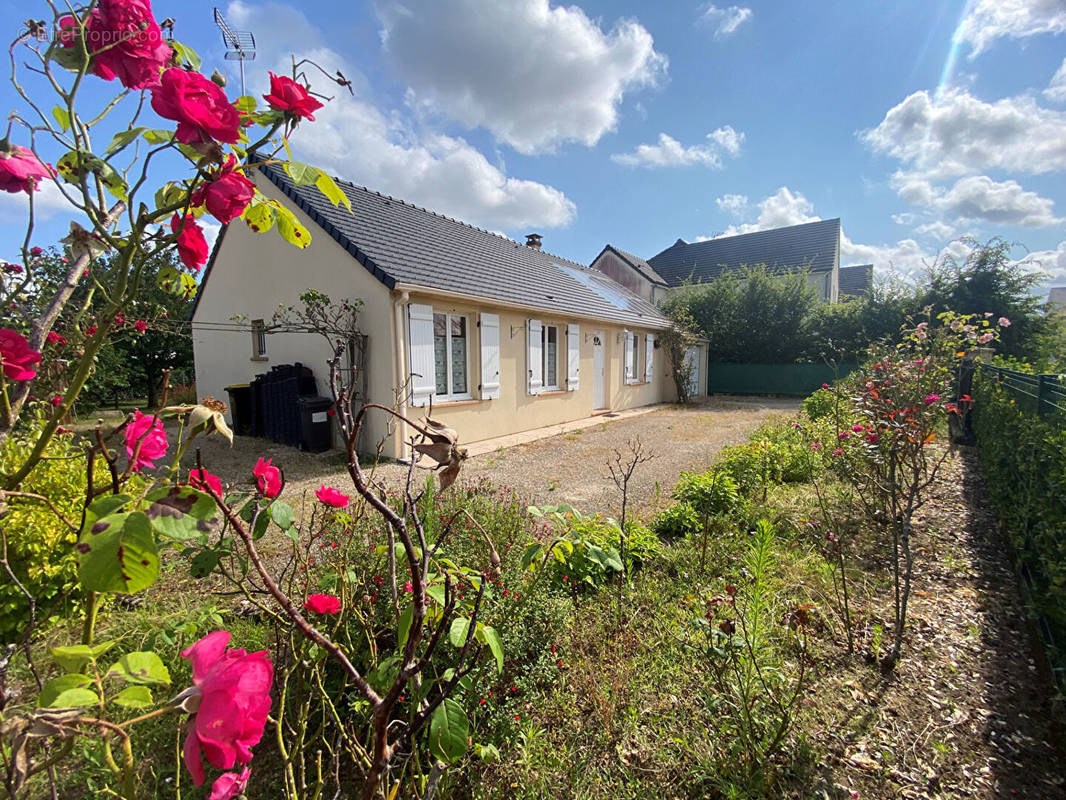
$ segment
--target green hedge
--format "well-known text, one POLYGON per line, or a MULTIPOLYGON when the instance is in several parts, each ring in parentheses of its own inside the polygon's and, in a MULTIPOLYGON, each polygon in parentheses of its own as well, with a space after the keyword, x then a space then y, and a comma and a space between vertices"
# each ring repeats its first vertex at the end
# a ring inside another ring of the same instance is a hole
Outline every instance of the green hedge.
POLYGON ((1038 416, 1021 408, 1009 390, 997 383, 991 373, 979 373, 975 379, 973 421, 982 470, 986 477, 990 499, 999 516, 1005 523, 1020 564, 1026 566, 1031 576, 1033 601, 1037 611, 1047 623, 1053 639, 1051 655, 1061 684, 1066 676, 1066 416, 1059 414, 1038 416))

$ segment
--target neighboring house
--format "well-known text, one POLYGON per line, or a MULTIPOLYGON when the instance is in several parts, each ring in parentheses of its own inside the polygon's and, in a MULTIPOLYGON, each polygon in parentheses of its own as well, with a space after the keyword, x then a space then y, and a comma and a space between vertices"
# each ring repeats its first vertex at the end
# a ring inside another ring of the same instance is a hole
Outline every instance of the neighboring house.
POLYGON ((837 302, 839 295, 839 261, 841 230, 839 218, 792 226, 689 243, 679 239, 670 247, 645 261, 608 245, 592 264, 642 296, 658 298, 663 290, 691 283, 706 283, 725 273, 763 264, 772 272, 806 269, 809 274, 809 280, 825 302, 837 302))
POLYGON ((839 268, 839 299, 843 301, 865 297, 873 287, 873 264, 868 265, 858 265, 839 268))
MULTIPOLYGON (((600 272, 543 251, 535 234, 526 245, 348 183, 340 183, 353 208, 335 207, 313 186, 296 187, 279 167, 267 167, 253 176, 262 193, 288 204, 313 235, 308 249, 298 253, 271 235, 254 234, 242 223, 224 228, 204 276, 192 317, 198 394, 224 396, 225 385, 246 382, 273 364, 300 362, 314 369, 320 393, 328 395, 326 354, 321 337, 300 333, 270 334, 268 322, 279 304, 294 304, 305 289, 319 289, 334 299, 362 298, 361 329, 367 336, 367 399, 389 405, 424 407, 432 398, 434 417, 456 429, 466 443, 588 417, 596 412, 637 407, 673 399, 664 350, 656 347, 656 335, 669 325, 650 302, 600 272), (224 325, 237 315, 253 322, 247 331, 224 325), (409 388, 397 398, 397 386, 409 388)), ((368 448, 383 440, 385 456, 404 457, 405 430, 389 431, 384 414, 370 416, 368 448)))
POLYGON ((666 296, 670 286, 662 277, 658 275, 646 260, 608 244, 594 260, 591 265, 635 293, 649 300, 656 301, 666 296))

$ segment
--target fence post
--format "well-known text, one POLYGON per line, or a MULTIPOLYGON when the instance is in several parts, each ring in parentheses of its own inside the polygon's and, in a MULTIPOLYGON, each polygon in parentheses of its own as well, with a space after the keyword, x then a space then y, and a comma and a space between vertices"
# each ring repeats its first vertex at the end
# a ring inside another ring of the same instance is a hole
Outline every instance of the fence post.
POLYGON ((1047 376, 1043 374, 1038 375, 1037 396, 1037 412, 1039 416, 1045 413, 1044 405, 1047 386, 1047 376))

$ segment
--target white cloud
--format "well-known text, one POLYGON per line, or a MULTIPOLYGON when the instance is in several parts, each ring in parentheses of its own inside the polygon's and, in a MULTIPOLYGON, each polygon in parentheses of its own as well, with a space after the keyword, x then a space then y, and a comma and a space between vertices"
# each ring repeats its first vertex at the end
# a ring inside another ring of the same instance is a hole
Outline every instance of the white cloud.
POLYGON ((446 115, 469 128, 484 127, 523 154, 550 151, 560 143, 575 141, 591 147, 616 126, 619 106, 626 91, 656 85, 666 74, 667 58, 655 51, 651 34, 635 20, 622 20, 606 33, 577 6, 551 7, 548 0, 455 0, 446 4, 432 0, 387 0, 378 7, 383 43, 399 76, 409 85, 408 102, 423 113, 446 115))
POLYGON ((802 193, 794 192, 783 185, 776 193, 765 198, 758 204, 759 214, 756 222, 729 226, 722 235, 728 236, 775 228, 784 227, 820 220, 822 218, 813 214, 814 206, 802 193))
POLYGON ((931 178, 981 173, 996 169, 1039 174, 1066 168, 1066 113, 1040 108, 1031 97, 1022 96, 986 103, 961 90, 953 90, 936 99, 923 90, 912 94, 890 110, 875 128, 863 132, 859 135, 874 151, 895 157, 931 178))
POLYGON ((752 18, 753 13, 751 9, 746 7, 732 6, 725 8, 719 8, 712 4, 703 7, 699 20, 700 22, 715 27, 714 38, 718 40, 724 39, 732 34, 745 22, 752 18))
POLYGON ((746 214, 749 207, 747 195, 735 194, 727 194, 716 199, 716 203, 719 209, 734 216, 742 216, 746 214))
POLYGON ((722 168, 722 153, 735 157, 739 154, 744 138, 744 133, 735 131, 731 126, 726 125, 707 135, 707 144, 685 146, 667 134, 660 132, 658 144, 640 144, 632 153, 614 154, 610 157, 615 162, 626 166, 663 167, 700 165, 716 169, 722 168))
POLYGON ((1034 251, 1024 260, 1049 276, 1043 283, 1058 285, 1066 284, 1066 241, 1062 241, 1055 250, 1034 251))
MULTIPOLYGON (((35 222, 50 220, 58 215, 77 216, 81 213, 69 203, 55 183, 51 181, 42 181, 34 195, 33 201, 35 222)), ((15 193, 2 192, 0 196, 0 210, 8 226, 16 224, 24 226, 28 220, 29 202, 27 195, 21 192, 15 193)))
POLYGON ((1046 227, 1063 223, 1053 212, 1053 200, 1023 189, 1014 179, 998 182, 984 175, 966 177, 958 180, 949 190, 936 186, 922 176, 911 173, 897 173, 892 178, 900 197, 910 204, 929 208, 957 219, 970 220, 984 220, 993 223, 1027 227, 1046 227))
POLYGON ((222 228, 221 224, 209 222, 206 218, 200 218, 199 224, 203 232, 209 251, 213 251, 215 243, 222 228))
POLYGON ((969 58, 973 59, 995 40, 1004 36, 1019 39, 1041 34, 1054 34, 1066 32, 1066 7, 1061 0, 978 0, 970 12, 961 22, 955 34, 956 40, 970 43, 972 48, 969 58))
POLYGON ((941 221, 933 221, 918 226, 914 229, 916 233, 944 241, 952 239, 957 236, 957 230, 952 226, 941 221))
MULTIPOLYGON (((297 131, 292 140, 297 157, 360 184, 488 229, 544 228, 562 226, 571 222, 577 212, 573 202, 557 189, 537 182, 510 177, 463 139, 412 130, 398 114, 386 114, 369 101, 341 90, 316 116, 316 121, 297 131)), ((279 2, 256 6, 236 1, 227 9, 231 23, 246 28, 259 18, 271 18, 272 24, 257 30, 257 45, 263 68, 254 80, 262 81, 267 67, 279 72, 291 69, 290 52, 312 58, 329 72, 339 69, 359 83, 362 77, 344 58, 324 45, 322 36, 299 11, 279 2)), ((262 93, 264 85, 249 87, 249 93, 262 93)))
POLYGON ((1043 91, 1043 95, 1048 99, 1054 102, 1066 102, 1066 59, 1065 57, 1062 64, 1052 77, 1047 88, 1043 91))

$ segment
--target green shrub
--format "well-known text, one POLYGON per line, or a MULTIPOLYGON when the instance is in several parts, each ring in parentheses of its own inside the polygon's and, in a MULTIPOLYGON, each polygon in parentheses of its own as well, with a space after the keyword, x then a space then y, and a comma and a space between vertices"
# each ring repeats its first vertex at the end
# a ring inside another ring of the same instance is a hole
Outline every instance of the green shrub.
POLYGON ((831 417, 837 409, 837 400, 831 390, 818 389, 801 402, 801 411, 811 422, 831 417))
POLYGON ((536 569, 547 568, 551 584, 576 590, 580 588, 598 589, 609 582, 615 575, 623 572, 623 564, 618 548, 611 544, 612 535, 607 528, 614 528, 613 541, 618 542, 618 526, 616 521, 597 515, 587 517, 568 505, 529 507, 528 512, 533 518, 547 518, 554 526, 557 533, 546 546, 541 542, 533 542, 527 548, 522 560, 525 566, 536 569))
POLYGON ((702 517, 733 513, 740 502, 740 493, 736 481, 728 472, 711 470, 703 473, 683 473, 672 495, 674 499, 689 505, 702 517))
POLYGON ((679 502, 657 514, 652 523, 651 528, 659 538, 669 541, 675 540, 698 534, 702 528, 700 516, 692 506, 684 502, 679 502))
MULTIPOLYGON (((43 501, 21 497, 7 497, 7 508, 0 521, 6 541, 9 566, 22 585, 34 597, 36 622, 41 625, 60 616, 70 608, 72 600, 68 595, 75 587, 77 565, 73 547, 79 537, 43 501)), ((47 497, 63 517, 73 525, 79 525, 86 491, 86 461, 83 449, 72 434, 62 433, 52 437, 42 460, 22 483, 19 491, 47 497)), ((0 641, 9 642, 18 636, 29 620, 29 600, 5 573, 0 580, 0 641)), ((12 472, 25 461, 37 440, 42 422, 42 417, 29 417, 29 423, 8 436, 0 450, 0 472, 12 472)), ((136 492, 143 486, 143 479, 134 475, 127 491, 136 492)), ((98 476, 108 474, 105 462, 99 458, 95 471, 98 476)))
POLYGON ((1011 543, 1019 560, 1026 565, 1032 580, 1032 598, 1037 611, 1044 617, 1052 631, 1058 650, 1052 653, 1060 668, 1066 667, 1066 420, 1062 414, 1036 415, 1020 408, 1012 394, 987 373, 979 372, 974 382, 972 415, 981 467, 987 479, 988 492, 993 506, 1006 525, 1011 543))

